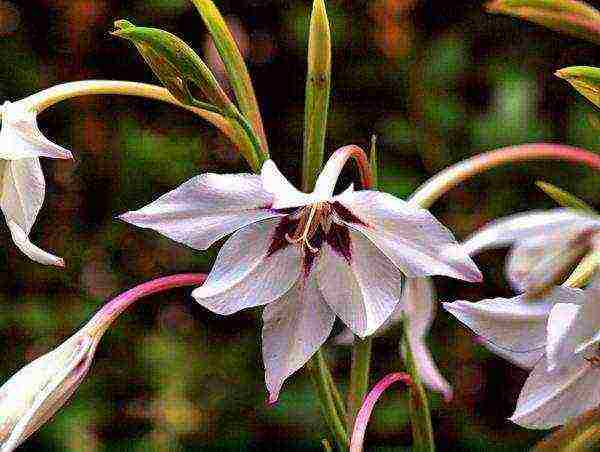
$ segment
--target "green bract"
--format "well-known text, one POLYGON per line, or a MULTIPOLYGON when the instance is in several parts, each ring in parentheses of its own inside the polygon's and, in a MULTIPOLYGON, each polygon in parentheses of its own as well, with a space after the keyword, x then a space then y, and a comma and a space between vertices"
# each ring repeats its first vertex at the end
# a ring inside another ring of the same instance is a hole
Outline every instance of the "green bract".
POLYGON ((585 66, 572 66, 560 70, 555 73, 555 75, 566 80, 580 93, 592 102, 597 106, 600 107, 600 68, 585 66))

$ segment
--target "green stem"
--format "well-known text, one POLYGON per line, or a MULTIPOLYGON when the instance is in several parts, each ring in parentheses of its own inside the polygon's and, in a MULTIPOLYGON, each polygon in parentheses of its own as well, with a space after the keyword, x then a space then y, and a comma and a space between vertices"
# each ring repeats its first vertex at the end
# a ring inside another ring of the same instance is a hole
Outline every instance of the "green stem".
POLYGON ((342 421, 336 407, 334 392, 331 385, 332 381, 329 372, 325 359, 320 349, 307 364, 311 375, 312 380, 320 400, 323 414, 328 425, 333 435, 336 444, 339 450, 343 452, 348 450, 349 446, 348 436, 342 421))
POLYGON ((363 402, 368 390, 369 381, 372 341, 370 337, 363 339, 355 337, 354 344, 352 351, 352 360, 350 380, 350 387, 348 393, 348 413, 346 418, 348 431, 352 431, 357 414, 363 402))
POLYGON ((270 158, 268 153, 264 151, 260 141, 251 125, 237 109, 233 115, 233 118, 238 122, 246 134, 252 145, 254 151, 252 156, 253 158, 249 163, 252 169, 259 174, 263 163, 270 158))

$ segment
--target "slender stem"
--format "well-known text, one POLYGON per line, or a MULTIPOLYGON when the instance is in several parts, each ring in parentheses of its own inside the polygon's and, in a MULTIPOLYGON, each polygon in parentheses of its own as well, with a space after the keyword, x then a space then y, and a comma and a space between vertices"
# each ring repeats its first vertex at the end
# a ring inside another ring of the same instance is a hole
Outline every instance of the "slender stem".
POLYGON ((562 160, 585 165, 595 170, 600 170, 600 155, 580 148, 565 145, 545 143, 534 143, 502 148, 472 157, 448 168, 430 179, 411 196, 410 201, 423 207, 427 208, 443 195, 462 182, 471 177, 485 171, 505 164, 531 160, 562 160))
POLYGON ((335 404, 338 415, 338 417, 342 420, 346 418, 347 414, 346 406, 344 402, 343 398, 337 386, 334 381, 331 373, 327 365, 323 369, 327 379, 335 404))
POLYGON ((355 337, 352 350, 352 358, 350 384, 348 395, 347 431, 352 431, 356 417, 363 402, 365 396, 368 390, 369 381, 372 339, 369 337, 362 339, 355 337))
POLYGON ((335 399, 331 388, 329 379, 327 375, 329 371, 321 350, 319 350, 308 363, 308 367, 311 375, 312 380, 320 400, 323 413, 327 423, 334 437, 337 446, 340 451, 346 451, 348 448, 348 437, 339 413, 337 412, 335 399))
POLYGON ((358 146, 354 145, 347 145, 337 150, 328 160, 316 183, 314 191, 325 196, 331 196, 335 188, 336 183, 340 173, 349 159, 353 159, 355 162, 359 171, 362 189, 373 189, 373 177, 368 157, 364 150, 358 146))
POLYGON ((103 334, 122 312, 136 301, 143 297, 174 288, 202 284, 206 278, 206 274, 177 274, 151 280, 136 286, 113 299, 104 305, 92 318, 85 327, 91 335, 103 334))
POLYGON ((350 452, 362 452, 365 434, 367 425, 374 407, 379 398, 386 390, 390 386, 395 382, 400 381, 411 388, 412 382, 410 376, 405 373, 393 373, 386 376, 376 384, 374 388, 368 394, 357 416, 350 444, 350 452))

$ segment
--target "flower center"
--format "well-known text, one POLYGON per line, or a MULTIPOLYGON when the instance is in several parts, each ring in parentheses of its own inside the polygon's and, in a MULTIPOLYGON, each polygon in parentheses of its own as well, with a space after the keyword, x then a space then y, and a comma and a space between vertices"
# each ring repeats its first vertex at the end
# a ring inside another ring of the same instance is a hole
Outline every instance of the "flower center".
POLYGON ((312 245, 310 242, 320 226, 325 234, 328 234, 331 224, 331 206, 326 202, 320 202, 301 209, 298 215, 299 219, 298 223, 292 234, 286 233, 285 236, 286 240, 291 243, 300 243, 302 247, 307 249, 313 253, 317 253, 320 249, 312 245))

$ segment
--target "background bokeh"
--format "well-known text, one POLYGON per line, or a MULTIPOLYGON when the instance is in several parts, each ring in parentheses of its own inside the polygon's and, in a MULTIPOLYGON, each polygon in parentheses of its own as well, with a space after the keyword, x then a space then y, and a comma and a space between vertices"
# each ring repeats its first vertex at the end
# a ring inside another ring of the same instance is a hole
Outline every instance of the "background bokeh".
MULTIPOLYGON (((598 63, 598 47, 510 18, 485 14, 482 2, 470 0, 328 0, 334 46, 332 97, 327 150, 351 143, 366 146, 371 133, 379 135, 382 188, 403 198, 435 172, 463 158, 501 146, 541 140, 563 142, 598 150, 598 133, 588 121, 595 108, 552 73, 568 65, 598 63)), ((40 116, 40 126, 49 137, 74 151, 75 161, 43 161, 48 190, 46 201, 32 235, 34 241, 66 259, 66 270, 34 265, 13 247, 3 221, 0 230, 3 246, 0 255, 0 379, 6 379, 21 366, 58 344, 75 330, 110 297, 138 283, 160 275, 209 269, 217 249, 199 253, 147 231, 136 229, 115 219, 117 214, 137 208, 202 171, 235 172, 248 170, 219 133, 193 115, 170 106, 133 98, 89 97, 61 103, 40 116)), ((267 408, 260 351, 260 324, 255 311, 224 318, 212 314, 194 303, 185 289, 144 300, 125 313, 102 341, 91 373, 70 404, 21 448, 25 451, 184 450, 318 450, 326 431, 308 378, 302 371, 287 382, 279 405, 267 408)), ((220 74, 221 68, 198 15, 189 0, 0 0, 0 99, 15 100, 61 82, 95 77, 157 82, 131 45, 108 35, 114 19, 127 18, 137 24, 167 29, 188 41, 220 74)), ((299 177, 309 0, 230 0, 216 2, 227 17, 247 58, 265 121, 273 158, 293 181, 299 177)), ((528 449, 543 434, 525 430, 507 422, 526 374, 482 349, 469 332, 441 312, 432 329, 431 345, 443 373, 455 387, 455 400, 447 404, 432 395, 438 450, 516 451, 528 449)), ((548 208, 554 204, 535 188, 534 181, 544 179, 597 204, 598 181, 587 170, 558 163, 535 163, 494 170, 454 190, 432 209, 461 239, 493 217, 533 208, 548 208)), ((371 451, 400 451, 411 444, 401 388, 385 395, 367 432, 371 451)), ((484 285, 465 284, 441 278, 435 280, 441 300, 469 299, 510 294, 502 274, 504 252, 487 252, 477 259, 487 278, 484 285)), ((398 329, 375 342, 373 365, 376 378, 400 368, 398 329)), ((350 350, 330 345, 326 350, 338 381, 344 386, 348 374, 350 350)))

